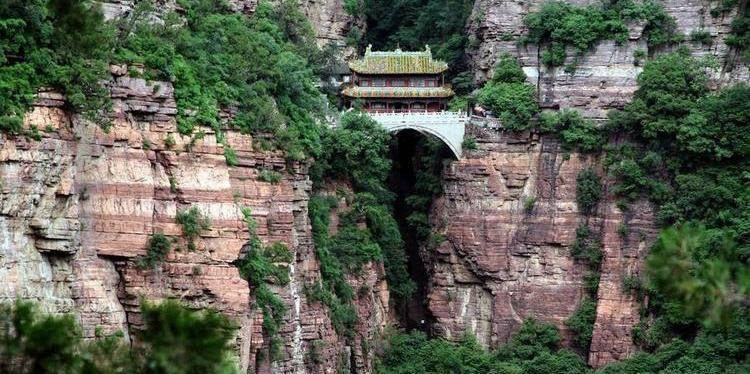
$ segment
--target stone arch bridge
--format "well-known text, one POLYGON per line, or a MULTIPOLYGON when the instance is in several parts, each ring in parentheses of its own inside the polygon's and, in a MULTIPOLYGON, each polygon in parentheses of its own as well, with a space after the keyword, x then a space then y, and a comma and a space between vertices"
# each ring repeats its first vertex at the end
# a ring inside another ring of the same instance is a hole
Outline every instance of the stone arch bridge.
POLYGON ((369 116, 379 123, 387 130, 393 134, 406 129, 411 129, 424 134, 429 134, 435 136, 447 145, 457 159, 461 158, 462 154, 462 144, 464 139, 465 127, 469 117, 462 113, 456 112, 402 112, 398 113, 369 113, 369 116))

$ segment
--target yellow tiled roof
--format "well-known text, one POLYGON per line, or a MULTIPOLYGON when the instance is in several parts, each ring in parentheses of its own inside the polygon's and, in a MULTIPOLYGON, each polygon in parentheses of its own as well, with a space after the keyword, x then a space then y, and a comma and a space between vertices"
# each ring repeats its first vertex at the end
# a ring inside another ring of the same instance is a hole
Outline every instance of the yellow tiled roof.
POLYGON ((452 97, 454 93, 449 85, 439 87, 371 87, 349 86, 343 89, 343 95, 356 98, 445 98, 452 97))
POLYGON ((349 66, 352 71, 362 74, 436 74, 444 72, 448 69, 447 63, 437 60, 433 60, 431 51, 427 45, 425 51, 409 52, 405 52, 398 49, 394 51, 378 52, 371 51, 371 46, 368 46, 364 58, 355 60, 349 62, 349 66))

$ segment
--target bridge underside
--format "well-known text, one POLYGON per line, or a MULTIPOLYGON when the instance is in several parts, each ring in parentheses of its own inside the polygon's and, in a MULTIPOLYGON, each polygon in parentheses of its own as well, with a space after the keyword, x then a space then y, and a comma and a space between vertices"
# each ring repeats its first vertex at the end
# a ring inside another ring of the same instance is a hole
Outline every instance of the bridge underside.
POLYGON ((461 158, 462 154, 462 144, 464 139, 465 127, 467 117, 459 113, 447 112, 437 112, 433 113, 371 113, 370 116, 384 127, 388 131, 394 133, 407 129, 414 130, 424 134, 433 135, 445 143, 457 159, 461 158))

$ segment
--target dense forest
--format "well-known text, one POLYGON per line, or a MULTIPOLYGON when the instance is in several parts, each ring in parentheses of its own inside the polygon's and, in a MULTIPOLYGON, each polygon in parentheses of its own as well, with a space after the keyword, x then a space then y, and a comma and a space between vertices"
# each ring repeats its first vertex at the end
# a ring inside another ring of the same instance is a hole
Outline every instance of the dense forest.
MULTIPOLYGON (((632 335, 639 350, 632 358, 597 370, 606 373, 750 373, 750 86, 744 82, 717 88, 711 79, 724 65, 714 59, 693 57, 683 44, 702 35, 679 35, 675 21, 657 1, 608 1, 585 7, 552 0, 523 19, 529 33, 516 42, 540 46, 543 67, 575 72, 577 61, 603 40, 626 41, 629 22, 643 23, 649 51, 642 51, 643 69, 632 101, 599 124, 572 109, 540 110, 536 91, 513 54, 499 55, 489 81, 474 83, 465 54, 473 45, 465 30, 474 2, 463 0, 345 1, 348 12, 365 20, 366 30, 351 29, 350 42, 358 48, 371 43, 376 50, 433 48, 436 57, 449 63, 458 103, 472 99, 494 112, 509 133, 529 132, 558 139, 565 150, 600 157, 606 177, 588 168, 577 177, 578 210, 590 215, 603 198, 602 178, 617 180, 610 193, 624 212, 638 199, 646 199, 655 206, 661 232, 647 259, 645 274, 628 278, 623 286, 645 305, 632 335)), ((237 156, 221 134, 230 129, 261 138, 263 149, 282 151, 288 162, 309 162, 313 189, 308 211, 322 279, 304 289, 306 299, 326 306, 336 333, 351 342, 358 315, 352 304, 358 292, 346 280, 370 261, 383 261, 392 297, 399 307, 418 289, 408 269, 404 229, 414 233, 420 247, 444 240, 431 229, 428 217, 431 201, 441 193, 440 176, 443 164, 438 143, 422 139, 413 194, 407 197, 406 229, 394 214, 395 193, 389 188, 391 136, 369 117, 355 111, 342 115, 336 128, 326 125, 327 97, 318 84, 331 70, 333 49, 318 48, 312 27, 293 0, 260 3, 252 15, 238 14, 220 0, 180 0, 181 12, 159 12, 150 1, 141 1, 126 18, 106 22, 95 3, 84 0, 6 0, 0 6, 0 130, 4 135, 38 140, 43 129, 23 127, 23 118, 41 88, 54 88, 65 95, 67 109, 108 130, 112 103, 106 87, 110 63, 128 64, 131 75, 174 84, 179 134, 198 141, 205 135, 201 128, 213 129, 224 146, 226 164, 237 165, 237 156), (336 234, 329 234, 331 211, 346 201, 336 234), (350 188, 331 195, 328 187, 340 181, 350 188)), ((231 342, 236 326, 216 311, 191 312, 175 302, 142 305, 143 326, 134 336, 141 344, 131 346, 119 335, 84 340, 72 316, 44 316, 30 304, 20 302, 0 308, 0 372, 41 373, 167 372, 172 373, 234 372, 231 342)), ((390 329, 380 338, 375 370, 381 373, 592 373, 586 362, 595 316, 602 247, 586 225, 580 226, 570 256, 587 264, 587 296, 566 324, 575 335, 572 349, 562 347, 560 334, 553 325, 528 318, 509 342, 489 352, 469 332, 457 343, 430 336, 421 331, 390 329)), ((247 253, 236 264, 263 314, 263 328, 271 361, 279 356, 282 343, 277 337, 287 308, 269 285, 289 283, 290 250, 280 243, 262 244, 249 209, 243 211, 250 236, 247 253)), ((750 7, 740 0, 725 0, 714 9, 718 13, 741 7, 727 42, 745 60, 750 52, 750 7)), ((173 245, 160 234, 153 235, 139 264, 146 269, 160 264, 173 245)), ((196 211, 183 211, 176 218, 188 241, 211 224, 196 211)), ((280 177, 269 170, 263 178, 271 181, 280 177)))

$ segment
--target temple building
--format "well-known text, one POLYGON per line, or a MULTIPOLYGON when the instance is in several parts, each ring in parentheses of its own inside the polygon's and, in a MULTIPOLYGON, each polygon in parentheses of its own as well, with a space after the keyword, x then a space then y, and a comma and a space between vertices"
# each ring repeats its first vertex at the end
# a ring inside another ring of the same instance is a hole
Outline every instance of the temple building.
POLYGON ((347 107, 358 106, 366 112, 438 112, 446 109, 448 101, 455 95, 450 85, 446 84, 444 74, 448 67, 446 63, 432 58, 432 54, 428 46, 425 51, 407 52, 397 49, 395 51, 373 52, 368 45, 364 58, 348 62, 352 73, 351 83, 344 88, 342 92, 347 107))

